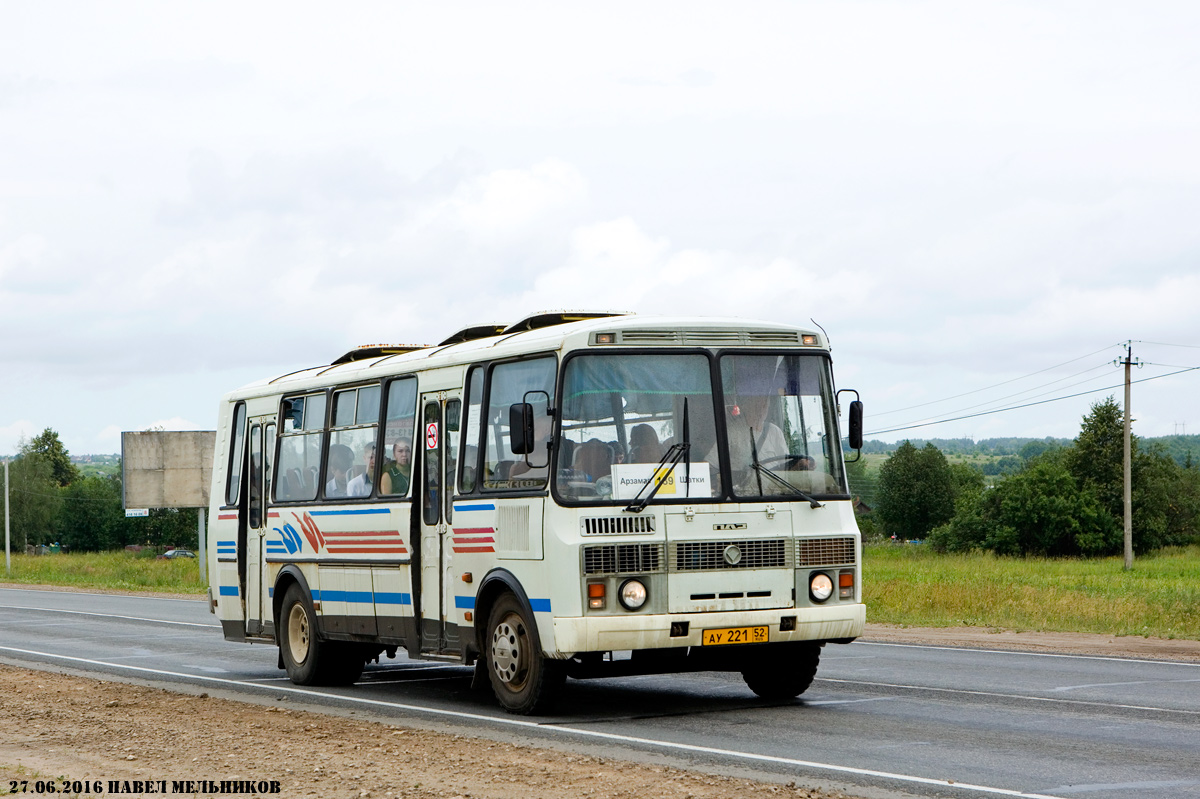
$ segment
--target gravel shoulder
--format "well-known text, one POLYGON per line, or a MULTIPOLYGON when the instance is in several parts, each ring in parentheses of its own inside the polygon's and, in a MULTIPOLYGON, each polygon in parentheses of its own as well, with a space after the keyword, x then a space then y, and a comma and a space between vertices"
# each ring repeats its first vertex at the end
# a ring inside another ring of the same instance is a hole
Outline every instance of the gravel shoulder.
MULTIPOLYGON (((818 785, 782 784, 719 776, 667 766, 498 741, 347 716, 257 704, 204 694, 176 693, 144 685, 99 680, 59 670, 38 671, 0 663, 0 791, 8 791, 7 781, 59 778, 94 781, 118 780, 165 781, 169 793, 174 780, 278 782, 280 796, 547 799, 570 796, 702 799, 749 799, 787 796, 808 799, 841 799, 850 795, 818 785)), ((1200 661, 1200 642, 1066 633, 1018 632, 972 628, 911 628, 869 624, 863 641, 1092 655, 1143 659, 1200 661)), ((193 795, 213 795, 198 785, 193 795)))

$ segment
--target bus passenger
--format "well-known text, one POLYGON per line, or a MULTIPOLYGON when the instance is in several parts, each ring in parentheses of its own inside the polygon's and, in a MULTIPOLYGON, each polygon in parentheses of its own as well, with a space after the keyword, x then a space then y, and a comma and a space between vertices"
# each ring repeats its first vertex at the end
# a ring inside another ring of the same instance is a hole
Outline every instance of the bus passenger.
POLYGON ((411 446, 408 433, 403 435, 392 444, 392 452, 393 458, 386 463, 381 480, 381 494, 388 495, 403 495, 407 493, 411 477, 411 446))
POLYGON ((634 426, 630 432, 630 452, 629 463, 658 463, 663 455, 663 449, 656 432, 649 424, 642 423, 634 426))
POLYGON ((373 487, 373 475, 374 471, 376 442, 368 442, 363 449, 363 456, 365 471, 349 481, 347 488, 347 497, 366 497, 371 495, 373 487))
POLYGON ((329 447, 328 468, 329 479, 325 488, 325 496, 329 498, 347 497, 348 474, 353 464, 353 453, 350 448, 342 444, 334 444, 329 447))

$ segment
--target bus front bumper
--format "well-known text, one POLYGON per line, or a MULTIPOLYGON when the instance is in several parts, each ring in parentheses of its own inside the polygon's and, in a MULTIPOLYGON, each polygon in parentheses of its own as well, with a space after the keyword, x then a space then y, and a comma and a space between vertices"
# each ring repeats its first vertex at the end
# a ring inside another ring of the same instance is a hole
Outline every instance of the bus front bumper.
POLYGON ((702 646, 704 630, 758 627, 767 627, 769 643, 783 642, 848 640, 862 635, 865 624, 865 604, 841 604, 822 607, 720 612, 699 614, 616 615, 554 618, 554 650, 563 658, 582 652, 638 650, 702 646), (671 635, 673 624, 687 622, 687 634, 671 635), (794 630, 781 630, 781 621, 795 618, 794 630))

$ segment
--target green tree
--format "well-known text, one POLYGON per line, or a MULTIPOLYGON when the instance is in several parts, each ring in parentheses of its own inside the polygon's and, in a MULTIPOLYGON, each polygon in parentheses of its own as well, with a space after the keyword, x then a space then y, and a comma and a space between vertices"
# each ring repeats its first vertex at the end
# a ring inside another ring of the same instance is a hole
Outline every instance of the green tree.
POLYGON ((71 463, 68 451, 59 438, 57 432, 50 428, 46 428, 38 436, 22 446, 22 454, 37 454, 44 458, 50 465, 52 478, 57 485, 66 486, 78 477, 79 473, 77 468, 71 463))
POLYGON ((48 544, 55 540, 55 521, 61 502, 58 485, 53 478, 52 464, 38 453, 25 453, 12 460, 9 467, 10 519, 13 549, 23 551, 27 545, 48 544))
POLYGON ((955 486, 952 471, 943 454, 931 442, 919 450, 906 440, 880 469, 875 509, 886 533, 906 539, 922 539, 933 529, 950 521, 954 514, 955 486))
POLYGON ((1133 462, 1132 474, 1133 480, 1132 489, 1134 548, 1139 553, 1149 552, 1164 546, 1183 545, 1195 537, 1200 526, 1200 472, 1180 466, 1161 443, 1140 450, 1133 462))
MULTIPOLYGON (((1103 401, 1093 404, 1088 415, 1084 417, 1079 435, 1068 450, 1066 465, 1081 488, 1091 487, 1104 508, 1117 520, 1124 519, 1123 491, 1123 442, 1124 430, 1122 409, 1111 395, 1103 401)), ((1136 437, 1132 445, 1136 453, 1136 437)))
POLYGON ((1090 486, 1081 489, 1061 458, 1041 457, 1033 460, 1029 467, 992 488, 975 494, 965 494, 951 522, 935 530, 930 537, 930 544, 940 551, 990 550, 1003 555, 1022 555, 1031 554, 1057 556, 1110 554, 1121 549, 1120 529, 1098 500, 1090 486))
POLYGON ((85 476, 75 481, 61 491, 63 503, 57 519, 58 537, 63 544, 77 551, 101 551, 118 548, 126 543, 128 522, 125 517, 122 507, 121 483, 119 478, 99 476, 85 476))

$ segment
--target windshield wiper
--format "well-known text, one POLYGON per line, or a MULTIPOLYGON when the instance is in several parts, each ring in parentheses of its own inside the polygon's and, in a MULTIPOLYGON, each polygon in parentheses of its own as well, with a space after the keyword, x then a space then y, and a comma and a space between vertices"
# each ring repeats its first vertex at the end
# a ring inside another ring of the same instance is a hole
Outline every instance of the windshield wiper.
MULTIPOLYGON (((789 489, 803 499, 809 502, 811 508, 819 508, 825 506, 807 494, 786 479, 762 464, 756 461, 752 466, 759 474, 763 474, 789 489)), ((760 480, 760 494, 762 493, 760 480)))
POLYGON ((819 508, 823 505, 778 474, 761 463, 758 458, 753 428, 747 425, 747 429, 750 435, 750 439, 752 459, 752 467, 756 473, 757 485, 760 497, 764 494, 762 484, 761 475, 765 475, 794 492, 794 493, 810 503, 810 508, 819 508))
MULTIPOLYGON (((690 432, 688 422, 688 411, 687 400, 685 397, 683 409, 683 442, 672 445, 660 460, 653 473, 658 478, 651 477, 631 502, 624 510, 627 512, 640 513, 655 496, 678 464, 690 452, 690 432), (653 481, 653 487, 643 499, 642 495, 650 486, 653 481), (664 470, 663 467, 668 465, 670 468, 664 470)), ((686 490, 690 491, 690 457, 685 463, 685 480, 686 490)))

